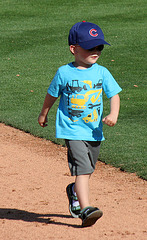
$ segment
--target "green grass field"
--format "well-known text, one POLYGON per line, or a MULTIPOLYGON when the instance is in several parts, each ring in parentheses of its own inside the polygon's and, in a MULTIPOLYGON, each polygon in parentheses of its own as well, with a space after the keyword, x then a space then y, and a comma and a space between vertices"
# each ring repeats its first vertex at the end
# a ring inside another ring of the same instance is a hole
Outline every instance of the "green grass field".
MULTIPOLYGON (((49 85, 58 67, 73 60, 73 56, 69 52, 67 41, 68 33, 72 25, 77 22, 84 20, 96 23, 103 29, 106 41, 111 42, 111 47, 106 46, 98 63, 108 68, 123 89, 120 95, 121 101, 121 109, 118 123, 114 128, 104 127, 104 131, 106 139, 102 144, 100 156, 100 160, 106 163, 120 168, 125 171, 134 172, 142 178, 147 179, 147 145, 146 122, 147 102, 146 85, 147 81, 146 76, 146 28, 147 22, 146 18, 147 6, 145 0, 103 0, 98 1, 94 0, 88 1, 78 0, 50 0, 24 0, 20 1, 16 0, 0 0, 1 33, 0 40, 0 64, 1 68, 0 87, 1 100, 0 109, 0 121, 30 133, 34 135, 48 139, 59 144, 64 144, 63 140, 55 139, 55 117, 58 101, 51 110, 49 116, 49 127, 42 129, 38 124, 37 119, 40 111, 49 85)), ((109 102, 104 96, 104 115, 109 112, 109 102)))

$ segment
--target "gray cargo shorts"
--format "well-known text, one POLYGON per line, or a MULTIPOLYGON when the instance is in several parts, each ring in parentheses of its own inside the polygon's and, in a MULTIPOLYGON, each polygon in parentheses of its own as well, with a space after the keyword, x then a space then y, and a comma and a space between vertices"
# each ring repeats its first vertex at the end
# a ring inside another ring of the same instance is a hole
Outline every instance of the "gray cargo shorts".
POLYGON ((69 140, 65 139, 65 142, 67 146, 68 150, 68 162, 70 171, 72 176, 76 176, 80 175, 91 174, 94 172, 96 163, 97 162, 100 149, 100 146, 101 142, 99 141, 92 141, 74 140, 69 140))

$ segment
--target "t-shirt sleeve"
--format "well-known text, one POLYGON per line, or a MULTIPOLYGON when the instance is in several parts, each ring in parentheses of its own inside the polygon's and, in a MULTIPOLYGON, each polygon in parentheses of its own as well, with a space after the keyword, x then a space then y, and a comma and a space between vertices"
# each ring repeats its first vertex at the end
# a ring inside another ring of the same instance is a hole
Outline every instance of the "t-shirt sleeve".
POLYGON ((54 97, 59 97, 61 94, 63 87, 62 79, 60 75, 59 69, 58 69, 49 87, 47 92, 49 92, 47 93, 54 97))
POLYGON ((117 94, 121 91, 122 91, 121 87, 118 84, 110 72, 105 68, 104 75, 103 83, 102 86, 105 93, 108 98, 110 98, 117 94))

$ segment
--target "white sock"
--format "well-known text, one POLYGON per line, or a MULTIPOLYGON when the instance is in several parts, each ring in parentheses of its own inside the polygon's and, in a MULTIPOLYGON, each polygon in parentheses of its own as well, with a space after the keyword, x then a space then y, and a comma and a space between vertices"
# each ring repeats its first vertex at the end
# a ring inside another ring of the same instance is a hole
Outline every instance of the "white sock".
MULTIPOLYGON (((76 207, 80 205, 78 200, 73 200, 72 204, 75 208, 76 207)), ((75 191, 74 190, 74 184, 72 188, 72 189, 74 196, 77 196, 75 191)))

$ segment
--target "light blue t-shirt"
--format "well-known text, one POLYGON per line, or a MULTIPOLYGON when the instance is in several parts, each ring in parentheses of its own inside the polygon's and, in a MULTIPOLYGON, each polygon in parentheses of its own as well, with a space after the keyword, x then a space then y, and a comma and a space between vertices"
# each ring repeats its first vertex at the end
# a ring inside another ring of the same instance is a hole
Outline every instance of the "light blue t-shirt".
POLYGON ((122 90, 117 83, 111 74, 106 68, 101 66, 96 63, 87 69, 79 69, 74 67, 72 63, 68 64, 63 66, 58 69, 55 76, 52 81, 48 89, 48 93, 53 96, 57 97, 61 96, 59 105, 57 110, 56 121, 56 137, 59 138, 74 140, 100 141, 104 140, 102 128, 103 126, 102 122, 103 108, 103 90, 108 98, 110 98, 117 94, 122 90))

